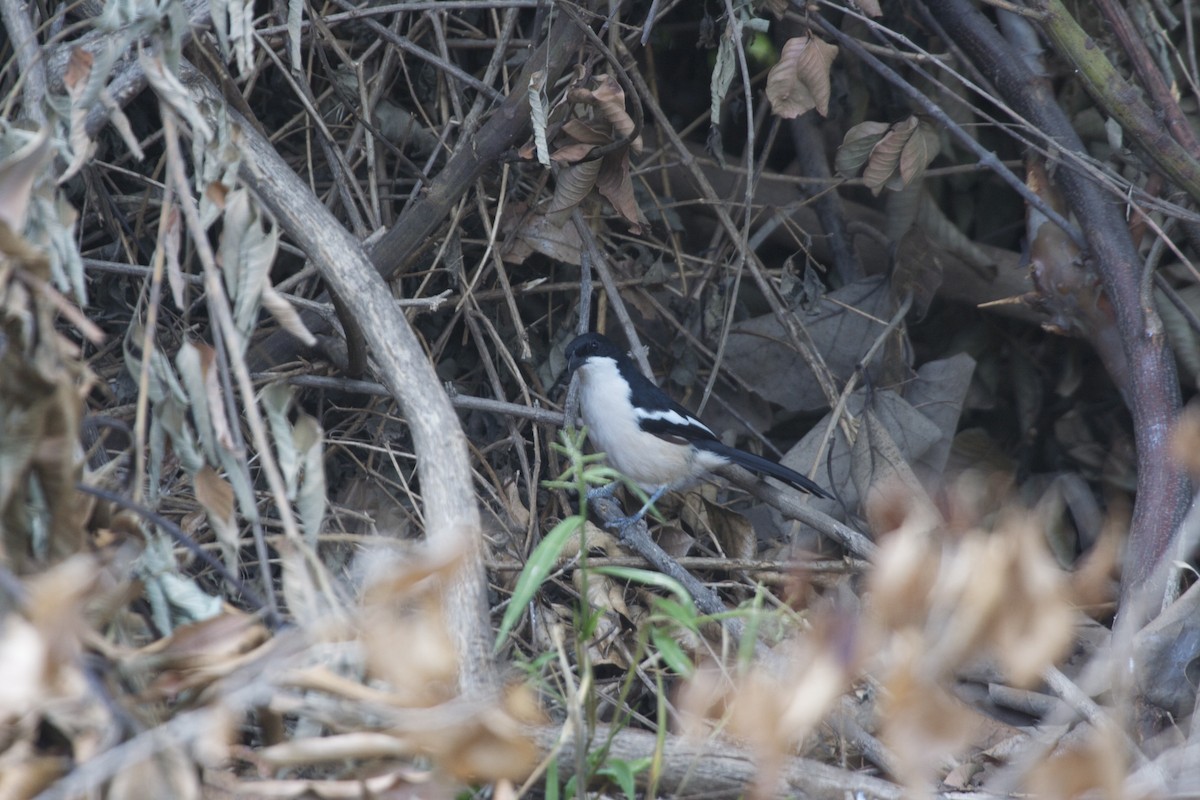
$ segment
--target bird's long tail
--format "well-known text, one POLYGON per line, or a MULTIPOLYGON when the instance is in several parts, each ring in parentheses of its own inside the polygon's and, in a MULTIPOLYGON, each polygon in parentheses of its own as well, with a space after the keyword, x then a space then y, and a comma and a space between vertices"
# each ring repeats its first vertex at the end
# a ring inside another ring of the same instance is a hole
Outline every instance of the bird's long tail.
POLYGON ((757 473, 768 475, 819 497, 832 498, 831 494, 807 477, 782 465, 763 457, 725 445, 717 440, 693 442, 695 446, 716 454, 757 473))

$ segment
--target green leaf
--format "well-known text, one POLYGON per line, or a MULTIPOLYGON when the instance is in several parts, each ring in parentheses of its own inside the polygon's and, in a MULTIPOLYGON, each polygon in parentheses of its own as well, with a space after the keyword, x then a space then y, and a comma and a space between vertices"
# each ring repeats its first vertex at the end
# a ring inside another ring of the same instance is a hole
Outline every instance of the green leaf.
POLYGON ((547 767, 544 785, 544 796, 545 800, 559 800, 560 795, 559 790, 559 773, 557 757, 551 759, 547 767))
POLYGON ((688 595, 683 603, 677 603, 669 598, 658 597, 654 599, 654 613, 652 618, 656 620, 666 620, 699 634, 698 612, 691 599, 688 595))
POLYGON ((562 520, 536 547, 520 576, 500 626, 493 650, 497 652, 533 598, 535 594, 552 570, 567 541, 574 532, 584 524, 584 517, 576 515, 562 520))
POLYGON ((637 797, 636 778, 637 773, 644 771, 650 766, 651 758, 642 758, 631 761, 616 759, 611 760, 597 770, 596 774, 607 777, 616 782, 629 800, 633 800, 637 797))
POLYGON ((693 664, 675 638, 670 635, 665 629, 657 626, 652 626, 649 632, 650 640, 669 668, 678 675, 685 677, 690 677, 694 671, 693 664))
POLYGON ((644 569, 613 566, 596 567, 595 572, 617 578, 668 591, 677 596, 682 604, 692 609, 692 616, 695 617, 695 610, 690 595, 677 580, 658 572, 644 569))

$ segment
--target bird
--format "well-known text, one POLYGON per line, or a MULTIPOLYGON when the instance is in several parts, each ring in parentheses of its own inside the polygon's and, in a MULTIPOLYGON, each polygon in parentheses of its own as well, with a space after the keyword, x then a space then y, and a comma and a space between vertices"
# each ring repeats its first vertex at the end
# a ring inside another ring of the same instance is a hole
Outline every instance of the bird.
MULTIPOLYGON (((646 490, 651 496, 636 515, 618 520, 613 526, 623 528, 640 520, 666 491, 685 488, 703 475, 729 463, 737 464, 757 473, 773 477, 818 497, 833 497, 810 478, 766 458, 724 444, 711 429, 641 373, 619 345, 600 333, 588 332, 573 339, 566 348, 567 377, 578 373, 581 388, 580 407, 589 438, 597 449, 605 453, 608 464, 646 490)), ((589 492, 592 497, 609 495, 616 484, 589 492)))

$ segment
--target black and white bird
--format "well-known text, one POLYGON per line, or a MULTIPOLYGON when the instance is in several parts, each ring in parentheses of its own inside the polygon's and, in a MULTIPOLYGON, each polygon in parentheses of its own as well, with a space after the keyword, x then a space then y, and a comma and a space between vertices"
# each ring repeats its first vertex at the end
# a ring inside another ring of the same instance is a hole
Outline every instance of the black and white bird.
POLYGON ((578 372, 581 385, 581 413, 594 446, 605 453, 609 464, 649 492, 651 497, 638 513, 622 522, 622 526, 636 522, 668 490, 683 488, 705 473, 731 463, 775 478, 820 497, 832 496, 807 477, 773 461, 723 444, 712 430, 641 374, 631 359, 612 341, 599 333, 585 333, 567 345, 568 375, 578 372))

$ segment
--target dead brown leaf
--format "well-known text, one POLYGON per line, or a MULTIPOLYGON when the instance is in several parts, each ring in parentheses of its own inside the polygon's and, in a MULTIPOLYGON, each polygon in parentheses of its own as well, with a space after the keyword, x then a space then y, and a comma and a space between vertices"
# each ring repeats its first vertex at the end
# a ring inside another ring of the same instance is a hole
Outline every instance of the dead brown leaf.
POLYGON ((768 73, 766 93, 775 115, 787 119, 792 119, 815 108, 821 116, 827 116, 831 93, 830 70, 838 48, 812 36, 790 38, 782 47, 779 60, 768 73))

